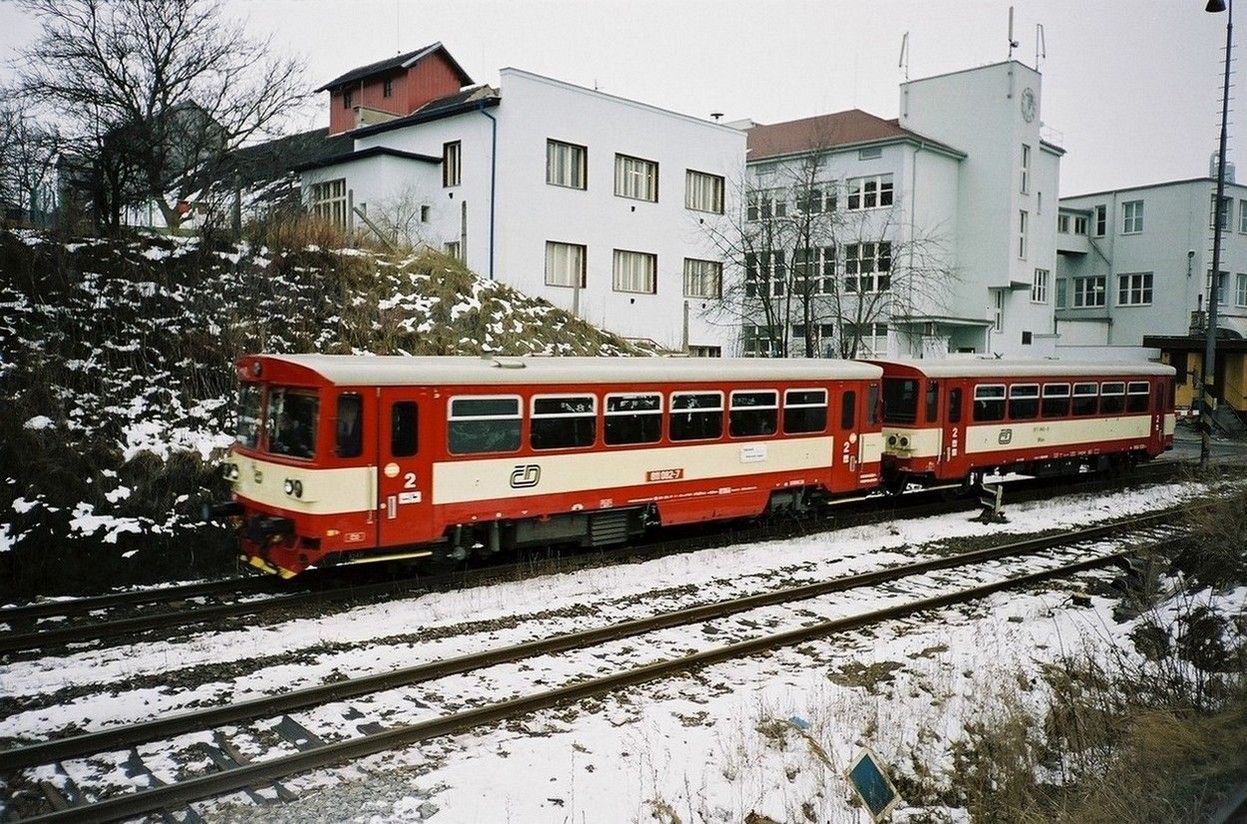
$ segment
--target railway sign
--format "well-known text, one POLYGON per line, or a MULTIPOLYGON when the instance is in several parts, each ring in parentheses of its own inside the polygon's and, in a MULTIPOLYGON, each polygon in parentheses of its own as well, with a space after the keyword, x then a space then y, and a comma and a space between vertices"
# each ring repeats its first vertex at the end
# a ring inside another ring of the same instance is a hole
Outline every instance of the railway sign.
POLYGON ((900 801, 899 795, 884 770, 880 759, 868 748, 863 748, 852 764, 846 775, 850 785, 864 804, 873 822, 881 822, 900 801))

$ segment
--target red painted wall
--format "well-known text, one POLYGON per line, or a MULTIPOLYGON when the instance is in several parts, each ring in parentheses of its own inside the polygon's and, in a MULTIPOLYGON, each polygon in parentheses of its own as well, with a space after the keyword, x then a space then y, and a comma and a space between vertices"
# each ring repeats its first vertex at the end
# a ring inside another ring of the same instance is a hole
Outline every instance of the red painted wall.
POLYGON ((443 54, 438 52, 419 61, 404 73, 401 69, 387 74, 383 73, 354 82, 350 87, 353 93, 352 108, 343 107, 343 88, 330 92, 329 135, 337 134, 355 128, 355 106, 362 106, 402 116, 412 113, 430 101, 456 93, 460 88, 460 78, 443 54), (392 79, 394 93, 388 98, 384 96, 384 80, 392 79))

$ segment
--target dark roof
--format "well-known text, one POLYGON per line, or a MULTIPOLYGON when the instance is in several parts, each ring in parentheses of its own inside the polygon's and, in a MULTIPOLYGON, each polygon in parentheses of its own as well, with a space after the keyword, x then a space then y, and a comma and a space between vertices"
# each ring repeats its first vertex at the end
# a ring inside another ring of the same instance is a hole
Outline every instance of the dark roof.
POLYGON ((965 153, 900 126, 897 119, 885 120, 858 109, 766 125, 757 125, 747 131, 748 161, 753 162, 762 159, 803 153, 821 149, 843 148, 855 145, 901 140, 921 142, 959 157, 964 157, 965 153))
MULTIPOLYGON (((1158 348, 1164 351, 1204 351, 1206 344, 1206 337, 1202 334, 1197 335, 1144 335, 1142 346, 1158 348)), ((1218 333, 1216 337, 1216 349, 1222 351, 1247 352, 1247 343, 1237 331, 1218 325, 1218 333)))
POLYGON ((484 85, 461 91, 451 95, 433 100, 409 115, 381 123, 355 129, 346 133, 353 137, 360 137, 430 121, 482 108, 496 106, 500 103, 501 97, 497 89, 484 85))
POLYGON ((461 85, 469 85, 473 83, 471 78, 439 41, 425 47, 350 70, 320 87, 316 91, 327 91, 370 76, 408 68, 418 61, 439 51, 459 77, 461 85))
POLYGON ((390 156, 437 164, 442 162, 442 158, 399 150, 383 146, 376 146, 356 151, 347 152, 294 166, 292 171, 301 172, 316 168, 324 167, 380 156, 390 156))
MULTIPOLYGON (((327 127, 279 138, 259 144, 238 149, 223 164, 231 174, 234 167, 238 168, 241 180, 244 185, 276 179, 297 168, 349 150, 352 141, 329 136, 327 127)), ((228 180, 223 173, 217 177, 228 180)))

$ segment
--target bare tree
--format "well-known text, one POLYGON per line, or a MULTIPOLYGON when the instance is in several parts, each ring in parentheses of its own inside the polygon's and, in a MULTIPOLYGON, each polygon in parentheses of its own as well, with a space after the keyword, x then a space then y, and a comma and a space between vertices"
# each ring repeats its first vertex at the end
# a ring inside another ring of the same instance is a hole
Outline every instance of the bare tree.
POLYGON ((113 215, 135 197, 156 203, 167 225, 175 229, 182 222, 178 204, 203 187, 206 175, 222 167, 225 156, 248 140, 270 134, 306 95, 302 60, 270 55, 271 39, 251 39, 241 21, 227 19, 220 0, 21 0, 23 6, 41 21, 43 31, 34 46, 24 52, 19 82, 28 99, 39 100, 56 109, 80 153, 96 166, 92 193, 107 200, 102 210, 113 215))
POLYGON ((54 129, 36 121, 30 114, 7 105, 0 110, 0 197, 21 208, 33 223, 46 225, 50 223, 57 201, 56 164, 61 143, 59 136, 54 129))

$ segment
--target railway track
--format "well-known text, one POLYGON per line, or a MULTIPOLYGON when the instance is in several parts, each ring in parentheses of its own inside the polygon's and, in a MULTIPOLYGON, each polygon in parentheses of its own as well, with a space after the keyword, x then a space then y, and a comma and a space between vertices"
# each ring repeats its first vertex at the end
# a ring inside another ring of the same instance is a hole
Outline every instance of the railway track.
MULTIPOLYGON (((332 578, 311 576, 293 584, 266 577, 241 578, 43 603, 0 609, 0 622, 10 629, 0 633, 0 655, 8 656, 25 651, 40 653, 70 644, 97 643, 120 638, 130 643, 140 634, 159 632, 164 638, 202 624, 267 615, 286 621, 293 610, 471 586, 546 572, 560 572, 730 544, 812 534, 843 526, 856 526, 903 517, 918 517, 976 509, 979 503, 970 497, 948 498, 953 489, 919 491, 896 498, 877 496, 846 501, 828 509, 829 517, 760 522, 707 532, 704 527, 674 531, 653 541, 593 552, 556 553, 536 563, 530 560, 473 568, 450 573, 342 586, 332 585, 332 578)), ((1010 485, 1007 501, 1020 502, 1049 497, 1054 489, 1060 494, 1096 492, 1131 484, 1164 482, 1190 469, 1179 462, 1159 462, 1145 465, 1126 478, 1094 476, 1072 483, 1067 479, 1025 481, 1010 485)))
POLYGON ((1143 548, 1162 544, 1178 532, 1172 522, 1180 507, 1121 522, 1040 537, 845 577, 782 588, 455 658, 248 701, 32 745, 0 752, 0 772, 9 773, 106 752, 136 750, 139 745, 274 717, 344 699, 561 652, 592 648, 609 642, 697 624, 762 608, 799 603, 830 594, 872 587, 937 571, 963 569, 1025 558, 1043 564, 1041 568, 1007 576, 986 584, 928 594, 883 608, 759 636, 468 709, 332 742, 310 733, 287 716, 277 726, 291 728, 298 751, 249 764, 240 758, 213 773, 110 798, 88 801, 81 792, 48 794, 54 810, 25 821, 100 821, 181 807, 192 801, 266 784, 284 777, 616 690, 726 661, 976 599, 995 593, 1125 560, 1143 548), (1101 545, 1113 540, 1111 550, 1101 545))

